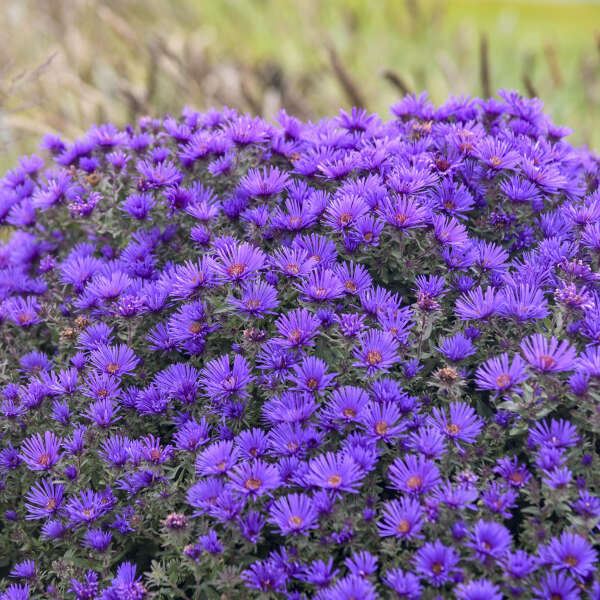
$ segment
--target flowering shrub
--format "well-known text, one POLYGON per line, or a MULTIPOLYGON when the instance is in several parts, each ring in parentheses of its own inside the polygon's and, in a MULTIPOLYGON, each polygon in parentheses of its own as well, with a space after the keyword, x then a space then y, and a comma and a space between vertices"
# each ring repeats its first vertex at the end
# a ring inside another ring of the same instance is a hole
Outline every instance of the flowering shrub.
POLYGON ((24 157, 1 181, 0 216, 11 234, 0 248, 2 353, 0 529, 2 600, 36 598, 126 600, 145 598, 274 598, 338 600, 386 598, 549 599, 600 598, 598 571, 600 387, 600 227, 599 158, 562 140, 570 132, 551 123, 538 101, 501 91, 499 100, 455 99, 436 109, 425 98, 408 96, 393 107, 390 123, 357 109, 318 123, 304 124, 282 111, 277 126, 227 109, 200 114, 186 109, 181 118, 143 119, 134 127, 97 126, 70 146, 50 135, 42 141, 50 166, 37 156, 24 157))

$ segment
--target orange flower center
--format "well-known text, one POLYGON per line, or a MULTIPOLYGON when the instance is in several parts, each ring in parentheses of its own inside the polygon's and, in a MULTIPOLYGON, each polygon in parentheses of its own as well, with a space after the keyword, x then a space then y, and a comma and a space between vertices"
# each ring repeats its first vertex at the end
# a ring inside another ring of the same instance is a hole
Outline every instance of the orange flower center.
POLYGON ((246 480, 245 485, 246 489, 253 491, 256 491, 260 487, 262 483, 260 479, 252 477, 246 480))
POLYGON ((388 429, 388 424, 384 421, 380 421, 376 423, 375 428, 375 432, 379 435, 384 435, 387 433, 388 429))
POLYGON ((423 482, 422 478, 417 475, 413 475, 407 480, 407 484, 410 489, 414 490, 418 489, 422 486, 423 482))
POLYGON ((303 521, 303 520, 300 516, 294 515, 289 518, 288 523, 292 528, 298 528, 302 525, 303 521))
POLYGON ((107 365, 106 370, 109 374, 114 374, 118 372, 120 368, 120 364, 111 362, 107 365))
POLYGON ((239 277, 244 273, 246 269, 246 265, 242 263, 234 263, 227 268, 227 273, 232 277, 239 277))
POLYGON ((451 435, 456 435, 458 434, 460 430, 459 426, 453 423, 447 426, 446 427, 446 431, 451 435))
POLYGON ((397 528, 398 533, 404 534, 408 533, 411 529, 411 525, 408 521, 403 519, 403 520, 399 521, 397 528))
POLYGON ((501 374, 496 378, 495 382, 498 388, 503 389, 504 389, 509 386, 511 382, 511 377, 507 374, 501 374))
POLYGON ((366 362, 370 365, 375 365, 379 364, 382 360, 382 356, 380 352, 377 350, 368 350, 366 358, 366 362))
POLYGON ((342 480, 341 476, 335 474, 330 476, 327 480, 328 484, 332 486, 333 487, 337 487, 341 484, 342 480))

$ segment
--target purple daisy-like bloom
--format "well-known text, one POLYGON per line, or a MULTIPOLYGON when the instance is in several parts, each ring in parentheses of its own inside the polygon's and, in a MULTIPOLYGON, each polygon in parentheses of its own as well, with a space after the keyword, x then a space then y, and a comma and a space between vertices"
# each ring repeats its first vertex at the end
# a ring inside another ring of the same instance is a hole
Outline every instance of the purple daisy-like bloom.
POLYGON ((218 256, 220 261, 215 265, 223 281, 236 283, 251 278, 255 277, 258 272, 263 269, 266 261, 266 255, 259 249, 245 242, 239 245, 231 245, 219 251, 218 256))
POLYGON ((443 246, 456 247, 461 247, 466 245, 469 240, 468 234, 466 228, 453 217, 446 218, 444 215, 434 215, 431 219, 435 239, 443 246))
POLYGON ((322 593, 317 595, 316 600, 323 600, 327 599, 334 600, 348 600, 352 598, 359 598, 362 600, 376 600, 378 597, 374 586, 369 580, 357 575, 348 575, 335 583, 322 593))
POLYGON ((412 197, 402 196, 398 198, 388 198, 384 200, 381 208, 385 221, 397 229, 402 230, 425 227, 427 219, 429 214, 428 210, 412 197))
POLYGON ((36 577, 37 573, 35 562, 32 560, 26 560, 19 563, 15 564, 9 574, 9 577, 18 578, 28 579, 32 579, 36 577))
POLYGON ((381 537, 393 536, 400 539, 423 538, 418 532, 422 529, 423 521, 423 510, 418 500, 411 498, 404 497, 399 500, 394 499, 385 503, 382 510, 382 522, 378 523, 379 533, 381 537))
POLYGON ((276 322, 276 327, 282 338, 276 338, 276 342, 288 348, 299 348, 303 346, 314 346, 314 338, 321 324, 320 320, 305 308, 300 308, 284 314, 279 317, 276 322))
POLYGON ((115 377, 120 377, 124 375, 132 375, 139 361, 133 351, 127 346, 123 344, 116 346, 110 346, 106 344, 102 344, 90 353, 90 363, 99 371, 115 377))
POLYGON ((383 440, 388 443, 398 438, 401 433, 406 429, 406 424, 401 422, 402 414, 400 410, 395 402, 385 402, 381 403, 372 403, 362 412, 362 416, 358 420, 368 437, 383 440))
POLYGON ((329 203, 325 213, 324 222, 335 231, 343 231, 355 224, 356 220, 368 212, 369 208, 363 199, 359 196, 343 194, 329 203))
POLYGON ((496 473, 502 476, 511 487, 520 488, 525 486, 531 478, 531 475, 524 465, 520 465, 516 457, 513 456, 512 458, 504 457, 497 461, 497 466, 492 470, 496 473))
POLYGON ((577 432, 577 427, 568 421, 561 419, 558 420, 552 419, 549 425, 547 421, 538 422, 530 431, 528 440, 530 444, 536 445, 540 445, 553 448, 564 448, 576 446, 581 439, 577 432))
POLYGON ((205 394, 212 399, 221 400, 229 399, 233 397, 238 397, 243 398, 248 396, 247 387, 255 378, 251 373, 251 369, 244 357, 236 354, 233 359, 233 365, 230 364, 230 359, 229 355, 224 355, 207 363, 201 374, 199 382, 204 386, 205 394))
POLYGON ((537 370, 543 372, 556 372, 570 370, 574 368, 575 364, 576 352, 575 348, 571 346, 567 340, 564 340, 559 344, 558 340, 553 336, 549 340, 540 334, 535 334, 522 341, 520 346, 525 358, 532 367, 537 370))
POLYGON ((338 453, 328 452, 311 459, 309 466, 309 470, 306 479, 309 484, 326 489, 337 491, 343 491, 351 493, 358 493, 363 475, 355 460, 345 453, 338 453))
POLYGON ((99 553, 104 553, 108 548, 112 539, 112 533, 109 531, 105 532, 100 529, 90 529, 82 536, 82 545, 91 549, 99 553))
POLYGON ((410 572, 406 572, 399 568, 395 568, 386 572, 383 578, 384 583, 393 590, 395 591, 400 598, 405 598, 408 600, 420 600, 422 597, 422 586, 419 577, 410 572))
POLYGON ((313 394, 321 393, 328 387, 330 387, 337 374, 335 373, 327 373, 328 366, 323 360, 313 357, 307 357, 299 364, 293 365, 293 370, 294 374, 289 376, 289 380, 295 384, 292 389, 313 394))
POLYGON ((475 380, 479 389, 488 390, 492 390, 503 393, 511 391, 517 386, 529 377, 526 371, 526 363, 519 355, 515 355, 510 365, 508 354, 504 353, 499 357, 491 358, 477 369, 475 380))
POLYGON ((311 498, 305 494, 300 494, 294 493, 282 497, 275 501, 270 511, 269 522, 278 527, 281 535, 295 535, 299 533, 304 535, 308 535, 308 530, 318 527, 318 513, 311 498))
POLYGON ((328 269, 318 269, 311 272, 297 284, 296 288, 301 294, 302 299, 308 302, 328 302, 341 297, 344 295, 344 288, 342 282, 332 270, 328 269))
POLYGON ((535 600, 581 600, 580 591, 577 582, 564 572, 551 572, 545 574, 541 580, 538 588, 531 589, 535 594, 535 600))
POLYGON ((501 524, 494 522, 487 522, 480 520, 475 525, 470 535, 470 540, 465 544, 474 550, 477 558, 484 563, 488 558, 499 559, 503 557, 509 550, 512 542, 512 538, 509 531, 501 524))
POLYGON ((439 345, 436 349, 444 355, 449 361, 457 362, 474 354, 476 351, 471 339, 462 333, 458 333, 453 336, 444 338, 440 341, 439 345))
POLYGON ((456 569, 460 556, 453 548, 445 546, 439 539, 434 542, 428 542, 415 553, 414 562, 416 570, 433 585, 438 587, 450 581, 456 569))
POLYGON ((86 489, 77 496, 70 497, 65 506, 65 512, 71 524, 75 526, 95 521, 104 514, 103 496, 99 493, 95 492, 90 489, 86 489))
POLYGON ((289 180, 289 175, 284 172, 280 172, 277 167, 264 168, 262 172, 258 169, 250 169, 247 174, 240 181, 240 187, 251 196, 258 197, 268 197, 282 192, 285 188, 289 180))
POLYGON ((27 520, 40 519, 45 519, 57 513, 61 509, 65 485, 52 482, 51 480, 44 479, 40 482, 35 482, 25 496, 25 505, 28 512, 26 516, 27 520))
POLYGON ((353 352, 353 356, 358 360, 353 363, 353 366, 363 367, 367 369, 367 375, 372 375, 378 371, 387 373, 390 367, 400 361, 400 356, 398 355, 399 343, 388 333, 372 329, 361 335, 360 340, 360 347, 354 347, 353 352))
POLYGON ((30 596, 29 584, 20 585, 18 584, 13 584, 8 586, 4 592, 0 596, 0 600, 29 600, 30 596))
POLYGON ((45 431, 43 436, 38 433, 24 440, 21 446, 21 457, 30 470, 35 471, 49 471, 59 461, 62 455, 59 451, 62 442, 61 438, 57 437, 52 431, 45 431))
POLYGON ((279 487, 281 483, 277 466, 269 464, 260 460, 240 464, 233 468, 233 472, 230 475, 231 485, 234 490, 244 495, 254 499, 279 487))
POLYGON ((484 293, 481 287, 477 287, 462 295, 456 302, 455 310, 458 317, 462 320, 486 320, 497 312, 501 304, 501 299, 498 293, 490 286, 484 293))
POLYGON ((480 580, 473 580, 456 585, 455 592, 456 598, 460 600, 503 600, 504 597, 499 586, 487 580, 484 579, 480 580))
POLYGON ((581 580, 585 578, 596 570, 595 566, 598 556, 596 551, 588 540, 580 535, 565 530, 560 537, 554 537, 547 546, 543 548, 540 553, 542 559, 545 563, 550 565, 553 571, 566 571, 568 574, 576 579, 581 580))
POLYGON ((274 314, 273 308, 275 308, 279 305, 279 301, 277 297, 277 289, 271 285, 260 280, 254 280, 247 284, 243 285, 241 300, 232 296, 228 297, 228 303, 235 308, 237 313, 252 316, 262 317, 268 314, 274 314))
POLYGON ((451 402, 449 409, 449 417, 439 408, 435 407, 432 412, 433 416, 429 417, 428 422, 439 429, 441 433, 454 441, 459 448, 458 440, 470 443, 474 443, 481 432, 483 428, 483 421, 476 414, 473 408, 466 404, 461 402, 451 402))
POLYGON ((440 471, 436 464, 432 461, 420 455, 416 456, 411 454, 401 458, 396 458, 389 469, 389 478, 391 482, 391 487, 410 494, 415 495, 425 494, 435 488, 440 482, 440 471))
POLYGON ((369 403, 369 397, 365 391, 360 388, 352 386, 343 386, 333 391, 323 411, 323 418, 327 421, 341 422, 345 423, 358 422, 369 403))

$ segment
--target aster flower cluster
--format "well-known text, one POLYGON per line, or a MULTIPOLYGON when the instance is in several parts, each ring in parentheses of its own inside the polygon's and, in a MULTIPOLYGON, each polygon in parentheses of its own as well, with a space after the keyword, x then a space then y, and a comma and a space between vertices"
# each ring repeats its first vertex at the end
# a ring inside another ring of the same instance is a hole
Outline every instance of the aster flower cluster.
POLYGON ((0 221, 5 233, 0 249, 0 599, 139 600, 145 598, 274 598, 330 600, 417 598, 599 600, 600 449, 600 158, 563 140, 570 131, 553 124, 539 101, 501 90, 498 99, 453 98, 439 108, 422 96, 408 96, 392 107, 389 122, 357 108, 317 123, 303 123, 282 111, 275 125, 228 109, 199 113, 186 108, 178 118, 144 119, 122 130, 105 123, 72 143, 46 135, 40 156, 27 156, 0 180, 0 221))

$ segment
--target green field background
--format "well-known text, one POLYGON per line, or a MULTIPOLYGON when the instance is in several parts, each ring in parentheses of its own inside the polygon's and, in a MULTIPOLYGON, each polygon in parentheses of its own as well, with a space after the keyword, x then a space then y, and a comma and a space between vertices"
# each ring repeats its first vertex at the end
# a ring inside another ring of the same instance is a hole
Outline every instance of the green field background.
POLYGON ((109 120, 121 126, 144 114, 178 113, 185 104, 201 109, 225 104, 272 119, 282 107, 303 118, 315 120, 360 101, 368 110, 388 115, 388 107, 402 95, 402 89, 418 92, 426 89, 437 104, 452 94, 482 95, 485 91, 481 71, 485 61, 490 90, 512 88, 540 96, 555 122, 575 129, 570 141, 600 149, 600 3, 594 2, 382 0, 370 2, 355 0, 4 0, 0 18, 6 43, 1 46, 0 170, 6 170, 24 153, 35 152, 38 139, 46 132, 61 133, 68 140, 82 134, 91 124, 109 120), (400 83, 395 85, 383 75, 391 71, 400 83), (487 46, 487 61, 483 59, 482 44, 487 46))

